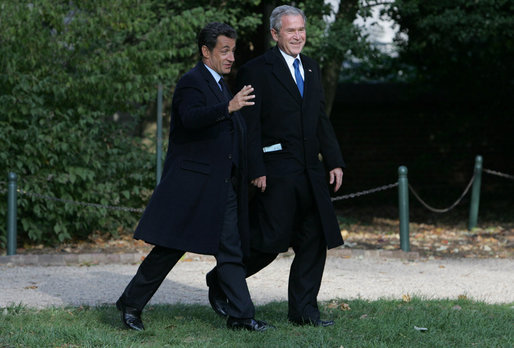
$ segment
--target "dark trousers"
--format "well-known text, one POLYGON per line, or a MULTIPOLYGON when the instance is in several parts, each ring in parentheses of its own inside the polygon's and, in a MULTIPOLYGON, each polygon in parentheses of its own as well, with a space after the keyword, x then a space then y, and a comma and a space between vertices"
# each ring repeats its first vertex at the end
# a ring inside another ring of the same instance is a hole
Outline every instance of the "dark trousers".
MULTIPOLYGON (((289 244, 293 249, 295 255, 290 271, 288 287, 288 301, 289 305, 288 318, 294 321, 315 321, 320 318, 317 302, 317 297, 321 284, 326 258, 326 243, 322 230, 320 217, 307 176, 302 173, 275 181, 274 187, 268 186, 270 191, 254 199, 259 199, 259 214, 264 213, 264 206, 273 206, 277 209, 266 210, 269 219, 273 221, 279 221, 283 224, 281 233, 286 233, 291 230, 289 244)), ((254 247, 246 260, 247 277, 251 276, 267 266, 277 257, 278 253, 274 252, 267 252, 265 247, 258 249, 254 247)))
MULTIPOLYGON (((264 194, 257 197, 260 214, 266 211, 266 221, 273 221, 279 224, 280 233, 287 235, 290 231, 289 243, 295 254, 290 270, 288 289, 288 319, 296 321, 314 321, 320 318, 317 302, 317 297, 321 284, 326 258, 326 244, 322 230, 320 217, 310 183, 306 173, 300 173, 283 177, 268 177, 269 186, 264 194), (265 209, 265 207, 273 207, 273 209, 265 209)), ((259 250, 252 250, 250 257, 246 263, 247 267, 247 276, 250 276, 266 266, 276 257, 277 253, 266 253, 266 247, 259 250)))
MULTIPOLYGON (((228 300, 227 312, 229 316, 237 318, 253 318, 255 313, 254 305, 251 300, 245 278, 246 274, 245 268, 242 262, 243 257, 238 229, 237 198, 233 185, 229 185, 228 194, 223 226, 220 238, 219 251, 215 256, 217 263, 216 267, 219 284, 226 295, 228 300)), ((155 246, 141 264, 136 274, 127 286, 120 298, 121 302, 126 306, 132 307, 142 311, 145 306, 157 290, 167 275, 184 254, 184 251, 155 246)))

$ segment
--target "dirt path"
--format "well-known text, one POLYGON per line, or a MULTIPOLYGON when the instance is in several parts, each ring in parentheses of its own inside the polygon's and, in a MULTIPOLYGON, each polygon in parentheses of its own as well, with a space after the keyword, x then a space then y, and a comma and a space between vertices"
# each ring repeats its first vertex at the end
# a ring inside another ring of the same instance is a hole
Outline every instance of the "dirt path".
MULTIPOLYGON (((460 296, 489 303, 514 303, 514 259, 455 259, 407 261, 395 258, 369 257, 347 257, 329 256, 319 297, 320 302, 335 299, 354 299, 359 298, 372 300, 380 298, 400 299, 404 296, 420 296, 427 299, 444 298, 456 299, 460 296)), ((0 265, 0 307, 19 304, 39 308, 51 306, 113 304, 136 271, 137 265, 113 263, 93 266, 18 266, 0 265)), ((205 275, 215 264, 213 257, 192 257, 182 260, 169 275, 150 303, 189 303, 208 304, 205 275)), ((254 302, 258 305, 270 302, 287 300, 287 284, 289 268, 292 258, 286 256, 278 259, 265 269, 247 280, 254 302)))

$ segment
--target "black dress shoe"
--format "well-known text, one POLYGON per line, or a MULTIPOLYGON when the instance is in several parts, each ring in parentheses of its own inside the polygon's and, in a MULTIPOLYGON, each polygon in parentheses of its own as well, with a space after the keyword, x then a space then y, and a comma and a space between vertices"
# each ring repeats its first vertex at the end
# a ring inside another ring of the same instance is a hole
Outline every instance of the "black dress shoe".
POLYGON ((144 331, 144 326, 141 317, 141 311, 138 310, 132 307, 125 306, 120 299, 116 302, 117 309, 121 311, 121 317, 122 321, 127 328, 138 331, 144 331))
POLYGON ((319 319, 313 320, 308 319, 306 320, 302 319, 298 320, 294 320, 290 319, 290 320, 293 324, 302 326, 305 325, 311 325, 317 327, 325 327, 334 325, 334 321, 330 320, 323 320, 319 319))
POLYGON ((246 319, 241 319, 237 318, 229 317, 227 321, 227 328, 235 330, 245 329, 245 330, 261 332, 275 327, 263 321, 252 319, 254 318, 246 319))
POLYGON ((212 271, 206 274, 206 282, 209 289, 208 292, 208 296, 209 302, 214 312, 223 317, 227 317, 226 307, 227 305, 227 299, 223 291, 219 285, 216 278, 213 273, 216 271, 212 271))

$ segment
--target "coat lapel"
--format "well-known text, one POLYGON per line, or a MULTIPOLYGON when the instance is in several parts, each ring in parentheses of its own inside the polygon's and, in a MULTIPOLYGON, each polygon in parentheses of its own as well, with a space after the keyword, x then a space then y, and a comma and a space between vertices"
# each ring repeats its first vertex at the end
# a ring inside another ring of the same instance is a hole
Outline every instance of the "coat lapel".
POLYGON ((267 59, 269 63, 273 65, 273 73, 278 81, 278 83, 282 84, 287 91, 301 104, 302 102, 302 98, 295 82, 288 67, 277 46, 267 52, 267 59))
POLYGON ((221 90, 217 82, 209 71, 208 71, 203 62, 200 61, 197 65, 197 67, 204 78, 205 79, 208 86, 211 91, 217 98, 220 102, 222 102, 226 99, 221 90))

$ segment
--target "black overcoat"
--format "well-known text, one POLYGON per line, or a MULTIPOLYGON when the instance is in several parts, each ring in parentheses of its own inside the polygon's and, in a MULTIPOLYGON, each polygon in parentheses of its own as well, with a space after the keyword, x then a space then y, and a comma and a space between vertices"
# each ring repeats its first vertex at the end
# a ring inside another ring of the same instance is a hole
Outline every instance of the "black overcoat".
MULTIPOLYGON (((329 193, 327 170, 345 166, 336 137, 325 111, 324 93, 322 89, 320 69, 316 62, 302 54, 301 58, 305 73, 304 94, 303 99, 277 46, 262 55, 250 61, 238 71, 238 86, 252 84, 255 90, 255 105, 243 109, 242 113, 248 128, 248 164, 250 180, 267 175, 267 190, 277 190, 267 193, 280 198, 281 182, 287 184, 288 175, 306 172, 313 192, 316 205, 320 215, 323 232, 328 248, 332 248, 343 244, 342 238, 329 193), (264 153, 262 148, 281 143, 282 150, 264 153)), ((251 213, 252 229, 252 247, 265 252, 285 252, 291 244, 292 232, 280 227, 281 221, 269 221, 261 224, 257 221, 259 228, 253 233, 255 215, 252 209, 251 213)), ((286 210, 290 207, 280 205, 280 199, 275 202, 259 208, 266 210, 258 212, 258 220, 267 217, 266 211, 278 210, 286 210)), ((257 191, 255 199, 259 199, 260 192, 257 191)))
POLYGON ((232 183, 230 179, 233 165, 233 139, 237 139, 240 153, 238 166, 239 180, 245 183, 238 185, 238 202, 239 230, 243 250, 246 255, 249 249, 248 214, 247 204, 246 127, 239 112, 228 114, 228 101, 221 91, 217 83, 203 63, 200 62, 180 79, 174 92, 170 128, 169 145, 160 183, 154 191, 135 232, 134 237, 155 245, 203 254, 216 255, 226 206, 227 189, 232 183))

